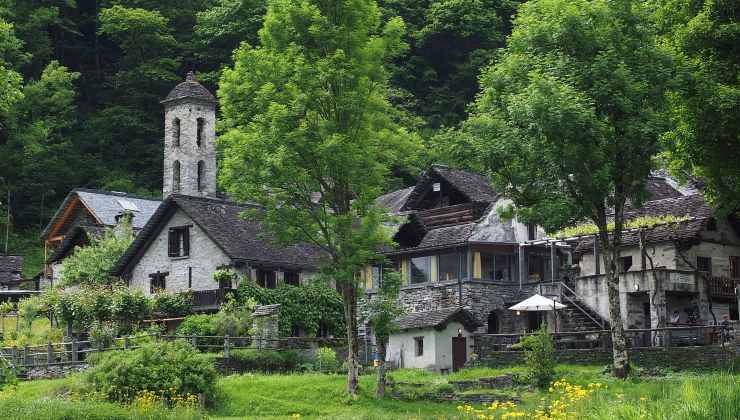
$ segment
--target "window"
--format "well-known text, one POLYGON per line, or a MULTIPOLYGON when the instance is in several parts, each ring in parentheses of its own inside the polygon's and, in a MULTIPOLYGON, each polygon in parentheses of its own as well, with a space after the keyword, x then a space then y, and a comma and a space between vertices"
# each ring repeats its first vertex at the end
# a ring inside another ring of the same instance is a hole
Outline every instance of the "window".
POLYGON ((528 240, 532 240, 536 239, 536 224, 532 223, 528 223, 530 224, 527 224, 527 234, 528 240))
POLYGON ((190 247, 189 230, 189 226, 184 226, 182 227, 174 227, 169 229, 168 242, 168 253, 169 257, 184 257, 189 256, 190 247))
POLYGON ((465 253, 456 252, 456 253, 439 254, 438 259, 438 281, 449 281, 467 278, 467 269, 466 271, 467 262, 465 253))
POLYGON ((180 162, 176 160, 173 162, 172 187, 173 192, 177 193, 181 191, 181 179, 180 162))
POLYGON ((277 285, 276 282, 276 271, 257 269, 257 277, 256 281, 259 286, 270 289, 275 289, 277 285))
POLYGON ((487 333, 490 334, 498 334, 499 332, 499 323, 497 313, 493 311, 489 313, 487 321, 487 333))
POLYGON ((697 257, 697 263, 696 261, 698 271, 711 275, 712 272, 711 268, 711 258, 709 257, 697 257))
POLYGON ((167 272, 160 272, 158 271, 149 275, 150 279, 150 293, 153 294, 159 291, 166 290, 166 278, 169 273, 167 272))
POLYGON ((176 117, 172 122, 172 144, 175 148, 180 146, 180 120, 176 117))
POLYGON ((629 271, 632 265, 632 256, 627 256, 623 257, 619 257, 619 271, 623 273, 629 271))
POLYGON ((737 279, 740 275, 740 257, 736 256, 730 256, 729 259, 730 277, 734 279, 737 279))
POLYGON ((197 166, 197 188, 198 192, 203 191, 204 187, 205 165, 204 161, 200 160, 202 161, 198 161, 197 166))
POLYGON ((205 121, 203 118, 199 118, 198 117, 197 122, 196 143, 197 147, 201 147, 204 134, 205 121))
POLYGON ((422 336, 420 337, 414 337, 415 347, 415 355, 418 357, 423 356, 424 350, 424 337, 422 336))
POLYGON ((410 284, 418 284, 425 283, 430 281, 431 267, 431 256, 424 256, 422 257, 416 257, 410 258, 410 284))
POLYGON ((512 274, 513 270, 512 266, 516 261, 513 255, 503 254, 487 254, 481 253, 481 275, 483 280, 498 281, 508 282, 513 280, 512 274))
POLYGON ((296 286, 300 286, 299 273, 297 272, 286 271, 285 273, 284 271, 284 282, 289 285, 296 286))

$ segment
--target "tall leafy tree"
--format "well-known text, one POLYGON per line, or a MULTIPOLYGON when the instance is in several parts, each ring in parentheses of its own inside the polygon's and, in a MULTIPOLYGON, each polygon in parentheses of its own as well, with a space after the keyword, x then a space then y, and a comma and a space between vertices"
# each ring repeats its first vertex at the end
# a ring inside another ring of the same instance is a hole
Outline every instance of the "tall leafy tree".
POLYGON ((220 178, 227 191, 239 199, 258 202, 265 210, 255 214, 279 240, 290 243, 307 242, 321 248, 327 257, 322 273, 334 281, 342 294, 348 341, 348 393, 356 396, 358 385, 358 352, 357 321, 358 273, 375 255, 377 248, 389 242, 389 235, 382 226, 383 212, 373 206, 373 200, 383 188, 392 165, 402 163, 416 152, 416 138, 399 128, 392 116, 396 113, 387 100, 388 75, 384 64, 402 50, 403 21, 395 17, 382 25, 377 4, 371 0, 271 0, 260 35, 261 47, 243 45, 235 54, 234 67, 224 70, 219 91, 224 131, 220 141, 224 154, 220 178))
POLYGON ((683 83, 671 94, 671 107, 674 126, 665 136, 665 144, 672 167, 678 173, 688 173, 699 176, 706 181, 706 193, 722 210, 733 211, 740 208, 740 121, 738 117, 740 109, 740 2, 721 0, 688 1, 670 0, 656 0, 656 21, 661 25, 665 39, 672 48, 682 70, 679 80, 683 83))
POLYGON ((577 220, 590 219, 598 228, 598 242, 602 248, 608 291, 614 374, 624 378, 629 367, 619 303, 619 281, 617 266, 624 223, 624 208, 627 200, 637 204, 645 197, 645 183, 652 167, 652 158, 659 150, 659 136, 664 130, 665 94, 672 76, 672 62, 669 54, 657 46, 649 15, 638 0, 533 0, 521 6, 506 48, 496 62, 481 75, 482 91, 457 143, 450 146, 449 154, 464 160, 475 159, 478 167, 489 169, 500 188, 512 197, 522 219, 540 223, 551 230, 577 220), (607 227, 611 220, 614 224, 613 232, 607 227))

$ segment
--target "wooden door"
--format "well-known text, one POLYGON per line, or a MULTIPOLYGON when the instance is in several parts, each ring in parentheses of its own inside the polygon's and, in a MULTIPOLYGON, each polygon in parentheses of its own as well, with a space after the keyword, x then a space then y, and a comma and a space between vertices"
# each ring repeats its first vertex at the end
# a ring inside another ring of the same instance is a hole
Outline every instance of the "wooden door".
POLYGON ((452 355, 453 371, 456 371, 463 367, 467 360, 467 346, 465 337, 452 337, 452 355))

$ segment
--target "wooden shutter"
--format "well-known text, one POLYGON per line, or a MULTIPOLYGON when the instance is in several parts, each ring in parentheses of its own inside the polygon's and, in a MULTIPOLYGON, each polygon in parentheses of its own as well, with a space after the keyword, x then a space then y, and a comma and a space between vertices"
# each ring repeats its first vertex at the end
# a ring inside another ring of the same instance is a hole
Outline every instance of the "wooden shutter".
POLYGON ((178 232, 174 229, 170 229, 168 233, 168 255, 171 257, 175 257, 179 256, 179 247, 178 232))
POLYGON ((190 250, 189 232, 189 228, 185 227, 180 230, 180 234, 182 235, 182 256, 189 256, 190 250))

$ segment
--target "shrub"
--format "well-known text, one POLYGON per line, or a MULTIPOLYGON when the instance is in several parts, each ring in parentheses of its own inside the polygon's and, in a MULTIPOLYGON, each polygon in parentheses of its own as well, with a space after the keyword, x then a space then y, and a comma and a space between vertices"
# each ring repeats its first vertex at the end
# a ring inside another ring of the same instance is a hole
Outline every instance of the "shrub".
POLYGON ((218 335, 216 330, 215 315, 201 314, 196 314, 194 315, 188 315, 177 328, 176 332, 180 335, 194 335, 201 336, 218 335))
POLYGON ((192 297, 190 293, 177 293, 157 292, 153 298, 152 311, 157 314, 164 316, 175 317, 187 315, 191 313, 192 305, 192 297))
POLYGON ((17 378, 15 372, 11 367, 10 362, 4 357, 0 357, 0 389, 1 389, 8 385, 12 385, 17 383, 17 378))
POLYGON ((194 395, 203 394, 207 400, 211 401, 214 395, 216 376, 216 371, 209 359, 198 352, 187 342, 179 340, 171 342, 161 342, 145 343, 141 347, 131 351, 112 352, 93 361, 93 366, 84 378, 95 389, 103 394, 111 401, 130 402, 144 391, 155 391, 165 399, 171 400, 189 394, 194 395))
POLYGON ((114 338, 116 334, 116 326, 114 323, 107 321, 102 322, 98 321, 93 321, 93 322, 89 329, 89 335, 91 343, 95 348, 108 348, 112 346, 114 338))
POLYGON ((293 350, 270 350, 248 349, 237 349, 230 352, 230 358, 237 362, 241 368, 246 371, 267 372, 271 373, 296 371, 305 362, 298 352, 293 350))
POLYGON ((525 362, 528 372, 528 378, 533 385, 542 388, 547 388, 553 379, 555 372, 554 370, 555 366, 554 341, 543 325, 534 335, 526 336, 517 346, 523 349, 525 353, 525 362))
POLYGON ((335 371, 339 368, 340 364, 336 356, 336 352, 332 349, 328 347, 319 348, 314 357, 314 369, 321 371, 335 371))

